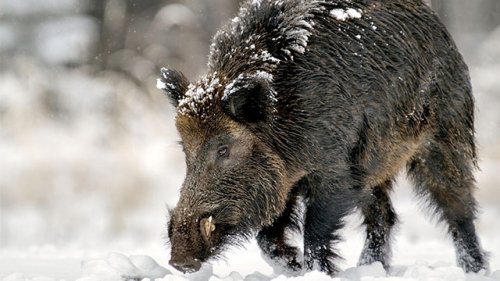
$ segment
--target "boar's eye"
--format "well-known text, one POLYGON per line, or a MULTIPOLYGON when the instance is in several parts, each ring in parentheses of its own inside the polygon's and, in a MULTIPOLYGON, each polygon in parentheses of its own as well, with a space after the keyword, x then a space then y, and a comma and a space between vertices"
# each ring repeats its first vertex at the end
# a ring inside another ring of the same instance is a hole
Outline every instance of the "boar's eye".
POLYGON ((227 145, 224 145, 220 146, 217 150, 217 156, 220 158, 224 158, 228 156, 229 154, 229 147, 227 145))

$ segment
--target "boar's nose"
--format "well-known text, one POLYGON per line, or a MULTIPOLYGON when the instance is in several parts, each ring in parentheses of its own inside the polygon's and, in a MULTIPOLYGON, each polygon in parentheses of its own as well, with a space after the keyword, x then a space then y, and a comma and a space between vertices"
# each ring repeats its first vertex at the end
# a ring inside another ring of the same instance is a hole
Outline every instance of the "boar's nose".
POLYGON ((201 268, 201 263, 199 260, 191 258, 183 258, 181 259, 171 259, 169 263, 176 269, 184 273, 193 273, 197 271, 201 268))

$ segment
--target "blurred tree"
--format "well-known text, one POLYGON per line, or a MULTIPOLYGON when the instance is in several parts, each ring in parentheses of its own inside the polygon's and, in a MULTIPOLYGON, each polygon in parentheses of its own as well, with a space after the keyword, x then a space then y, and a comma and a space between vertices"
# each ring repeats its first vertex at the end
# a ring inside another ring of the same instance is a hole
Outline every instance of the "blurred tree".
POLYGON ((500 24, 500 1, 496 0, 477 0, 473 1, 467 0, 456 0, 452 1, 446 0, 427 0, 432 3, 433 9, 437 11, 444 22, 450 25, 458 26, 464 19, 468 23, 473 25, 481 29, 486 32, 490 32, 500 24))
POLYGON ((474 56, 476 50, 477 42, 483 41, 485 37, 500 25, 500 1, 496 0, 456 0, 452 1, 448 0, 430 0, 433 9, 439 14, 441 19, 448 28, 454 37, 462 51, 467 56, 474 56))
POLYGON ((100 69, 109 69, 130 74, 138 83, 156 71, 158 67, 166 65, 184 70, 188 76, 194 76, 204 71, 208 49, 211 38, 220 24, 236 12, 240 1, 228 0, 214 0, 210 1, 190 0, 90 0, 92 5, 90 15, 98 20, 100 29, 100 38, 96 51, 94 64, 100 69))
POLYGON ((130 33, 135 33, 136 31, 133 26, 137 19, 144 17, 149 19, 153 18, 155 13, 161 6, 162 0, 145 0, 141 1, 133 0, 91 0, 92 4, 92 10, 91 15, 98 19, 100 24, 100 35, 99 46, 97 47, 96 64, 102 68, 108 68, 109 58, 114 53, 127 47, 126 41, 130 33))

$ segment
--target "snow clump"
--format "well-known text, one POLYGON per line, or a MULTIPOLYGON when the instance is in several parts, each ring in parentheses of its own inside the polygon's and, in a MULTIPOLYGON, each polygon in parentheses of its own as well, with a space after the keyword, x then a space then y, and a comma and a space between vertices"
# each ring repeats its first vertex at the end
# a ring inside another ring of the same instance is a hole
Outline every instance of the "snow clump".
POLYGON ((362 17, 361 11, 353 9, 354 8, 350 8, 345 10, 341 9, 334 9, 330 11, 330 15, 337 19, 337 20, 344 21, 348 19, 358 19, 362 17))
POLYGON ((91 281, 98 280, 102 281, 107 280, 142 280, 146 278, 152 280, 162 278, 171 273, 170 271, 159 265, 152 257, 141 255, 133 255, 129 257, 118 253, 112 253, 108 255, 107 259, 97 259, 84 262, 82 267, 83 271, 83 278, 78 279, 78 281, 91 281))
POLYGON ((184 98, 179 101, 178 108, 178 113, 182 115, 187 115, 192 114, 197 115, 201 113, 206 106, 206 108, 210 107, 215 98, 217 88, 221 87, 220 79, 218 77, 218 73, 214 71, 214 73, 205 77, 201 79, 200 84, 190 84, 184 98))

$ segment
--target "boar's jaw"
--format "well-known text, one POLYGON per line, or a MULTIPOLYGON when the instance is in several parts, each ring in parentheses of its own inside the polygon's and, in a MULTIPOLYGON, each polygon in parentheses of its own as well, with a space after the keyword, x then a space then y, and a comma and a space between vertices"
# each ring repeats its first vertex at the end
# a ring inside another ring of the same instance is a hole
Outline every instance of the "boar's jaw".
POLYGON ((181 272, 193 272, 199 269, 198 265, 211 259, 216 259, 223 251, 227 246, 232 245, 238 235, 234 230, 238 228, 236 225, 229 224, 223 220, 221 221, 216 218, 221 215, 222 210, 212 210, 209 212, 200 212, 181 214, 183 209, 171 211, 170 221, 168 227, 168 233, 171 246, 171 257, 170 264, 181 272))
POLYGON ((197 271, 200 269, 202 262, 209 258, 210 253, 208 247, 200 240, 202 239, 199 234, 194 236, 190 234, 180 233, 176 233, 176 231, 183 231, 174 227, 173 234, 170 238, 171 246, 171 257, 169 263, 172 266, 176 269, 184 273, 192 273, 197 271))

